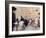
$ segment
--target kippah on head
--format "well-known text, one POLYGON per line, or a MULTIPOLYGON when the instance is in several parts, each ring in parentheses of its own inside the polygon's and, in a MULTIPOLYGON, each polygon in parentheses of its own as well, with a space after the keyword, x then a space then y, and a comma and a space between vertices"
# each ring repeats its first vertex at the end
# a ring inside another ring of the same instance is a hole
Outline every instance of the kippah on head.
POLYGON ((14 7, 12 7, 12 11, 15 10, 17 9, 14 7))

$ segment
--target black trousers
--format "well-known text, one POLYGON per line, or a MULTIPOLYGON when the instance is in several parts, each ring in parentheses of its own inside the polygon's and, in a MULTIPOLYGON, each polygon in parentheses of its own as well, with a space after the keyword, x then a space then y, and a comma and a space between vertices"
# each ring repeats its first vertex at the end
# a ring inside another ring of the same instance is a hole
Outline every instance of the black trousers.
POLYGON ((12 23, 12 32, 14 27, 16 25, 12 23))

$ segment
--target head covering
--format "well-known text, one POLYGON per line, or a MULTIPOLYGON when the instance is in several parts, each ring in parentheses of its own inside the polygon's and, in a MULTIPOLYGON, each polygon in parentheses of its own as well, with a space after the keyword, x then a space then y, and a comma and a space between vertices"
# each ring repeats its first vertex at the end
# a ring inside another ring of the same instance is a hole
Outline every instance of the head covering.
POLYGON ((12 7, 12 11, 15 10, 17 9, 14 7, 12 7))

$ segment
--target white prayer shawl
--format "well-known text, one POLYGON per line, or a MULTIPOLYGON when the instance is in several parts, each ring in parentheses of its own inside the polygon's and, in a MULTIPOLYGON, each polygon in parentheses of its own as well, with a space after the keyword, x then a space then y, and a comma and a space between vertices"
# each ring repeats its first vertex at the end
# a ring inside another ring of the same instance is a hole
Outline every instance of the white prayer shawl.
POLYGON ((17 21, 13 24, 17 25, 19 23, 17 21))
POLYGON ((29 20, 29 23, 31 23, 31 20, 29 20))
POLYGON ((23 23, 25 22, 21 21, 19 23, 20 26, 23 26, 23 23))
POLYGON ((18 29, 19 31, 23 29, 23 23, 25 22, 21 21, 20 20, 18 29))

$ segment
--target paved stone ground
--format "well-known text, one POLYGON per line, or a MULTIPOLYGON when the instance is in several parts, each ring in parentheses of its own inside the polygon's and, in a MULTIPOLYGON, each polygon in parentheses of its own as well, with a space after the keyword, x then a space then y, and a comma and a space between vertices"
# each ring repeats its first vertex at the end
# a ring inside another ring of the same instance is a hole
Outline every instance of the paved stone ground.
POLYGON ((39 30, 41 28, 39 27, 35 24, 30 24, 32 25, 28 25, 25 29, 26 30, 39 30))
MULTIPOLYGON (((24 31, 29 30, 39 30, 41 28, 39 27, 35 24, 30 24, 32 25, 27 25, 29 26, 25 27, 24 31)), ((14 31, 16 31, 16 27, 14 27, 14 31)))
POLYGON ((30 25, 26 27, 25 30, 39 30, 41 28, 36 26, 37 27, 35 27, 30 25))

